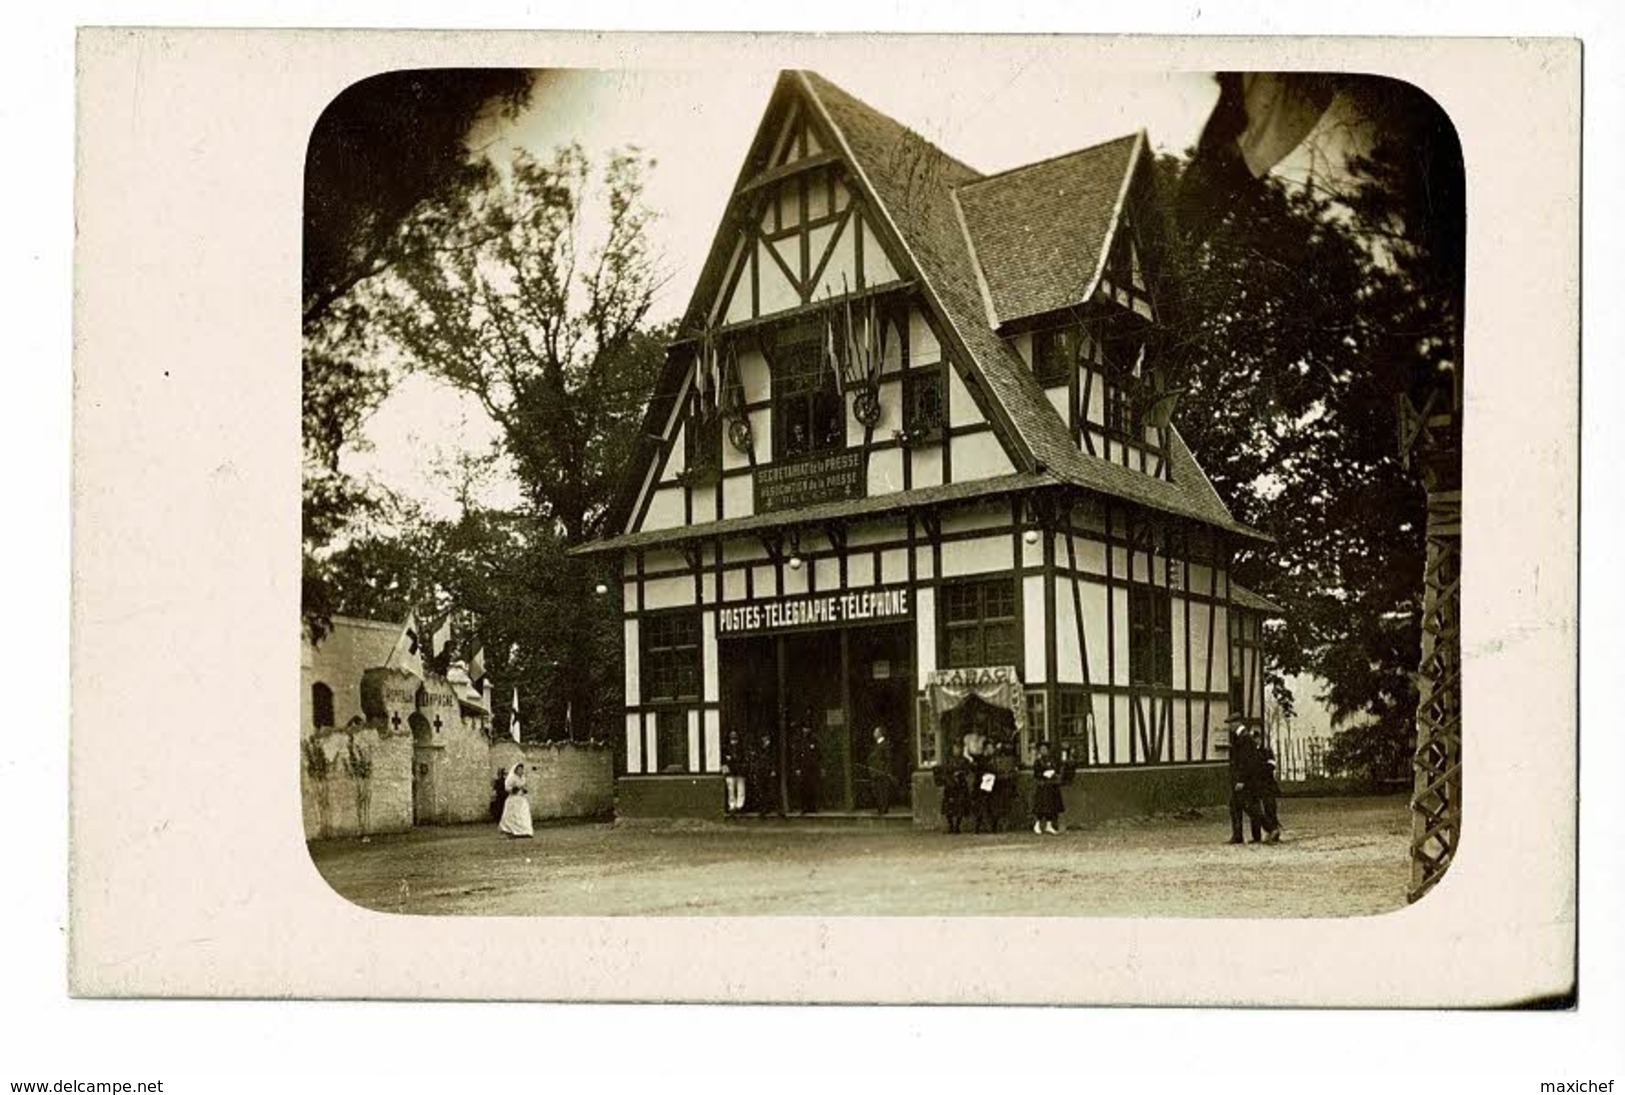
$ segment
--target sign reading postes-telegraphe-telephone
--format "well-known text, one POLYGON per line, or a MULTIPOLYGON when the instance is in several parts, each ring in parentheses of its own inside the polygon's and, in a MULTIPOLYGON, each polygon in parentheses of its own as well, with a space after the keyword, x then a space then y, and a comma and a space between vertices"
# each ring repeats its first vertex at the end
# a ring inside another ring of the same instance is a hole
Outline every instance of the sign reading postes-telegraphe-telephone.
POLYGON ((757 469, 754 474, 754 508, 756 513, 775 512, 835 501, 866 498, 867 478, 864 452, 860 448, 782 460, 757 469))
POLYGON ((866 589, 839 591, 757 600, 717 609, 717 630, 719 638, 800 629, 878 623, 910 619, 913 613, 913 600, 908 586, 885 586, 866 589))

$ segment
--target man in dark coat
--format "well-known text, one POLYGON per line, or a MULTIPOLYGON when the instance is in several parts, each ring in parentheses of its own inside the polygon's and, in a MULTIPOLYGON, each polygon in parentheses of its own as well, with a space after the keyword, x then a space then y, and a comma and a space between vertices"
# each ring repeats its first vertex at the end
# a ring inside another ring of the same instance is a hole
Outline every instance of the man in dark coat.
POLYGON ((1004 740, 997 744, 988 763, 988 769, 996 778, 990 795, 991 831, 999 832, 1001 825, 1008 825, 1015 799, 1017 763, 1014 741, 1004 740))
POLYGON ((818 740, 809 722, 803 721, 796 726, 791 741, 791 784, 795 789, 799 812, 803 814, 818 812, 821 798, 821 771, 818 740))
POLYGON ((872 792, 878 816, 884 816, 888 813, 893 795, 893 748, 884 727, 878 724, 872 730, 872 740, 867 760, 872 792))
POLYGON ((758 816, 765 817, 771 811, 776 809, 779 798, 777 751, 771 735, 763 732, 759 736, 749 756, 749 782, 748 799, 754 802, 758 816))
POLYGON ((1244 718, 1233 714, 1227 721, 1230 734, 1228 754, 1228 771, 1230 783, 1229 805, 1231 826, 1230 844, 1243 844, 1243 815, 1250 820, 1256 842, 1259 838, 1261 825, 1254 795, 1257 762, 1256 749, 1244 718))
POLYGON ((950 833, 960 833, 963 819, 971 810, 971 780, 974 769, 974 764, 961 745, 938 765, 933 776, 942 790, 941 809, 950 833))
POLYGON ((1256 807, 1251 826, 1254 844, 1259 842, 1261 826, 1265 834, 1265 842, 1279 843, 1281 832, 1277 810, 1279 791, 1276 757, 1273 750, 1256 730, 1248 735, 1254 742, 1253 765, 1249 781, 1249 791, 1256 807))

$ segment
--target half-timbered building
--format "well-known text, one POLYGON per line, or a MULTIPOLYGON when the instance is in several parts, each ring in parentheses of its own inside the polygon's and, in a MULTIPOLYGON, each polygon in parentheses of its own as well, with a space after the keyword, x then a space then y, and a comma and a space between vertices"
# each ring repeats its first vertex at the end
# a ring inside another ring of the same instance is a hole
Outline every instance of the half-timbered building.
POLYGON ((815 74, 797 71, 779 78, 658 383, 606 538, 583 550, 616 560, 625 629, 625 713, 617 799, 622 814, 716 816, 723 811, 724 744, 731 732, 772 751, 780 807, 795 807, 787 773, 792 727, 813 728, 825 809, 863 809, 873 801, 868 742, 877 723, 899 741, 895 777, 922 818, 934 810, 931 769, 971 726, 1010 739, 1024 759, 1041 738, 1066 746, 1080 773, 1069 794, 1130 809, 1157 795, 1222 795, 1226 717, 1262 714, 1261 620, 1272 606, 1229 581, 1231 554, 1262 536, 1234 519, 1180 436, 1157 378, 1158 292, 1150 152, 1144 132, 993 175, 982 175, 815 74))

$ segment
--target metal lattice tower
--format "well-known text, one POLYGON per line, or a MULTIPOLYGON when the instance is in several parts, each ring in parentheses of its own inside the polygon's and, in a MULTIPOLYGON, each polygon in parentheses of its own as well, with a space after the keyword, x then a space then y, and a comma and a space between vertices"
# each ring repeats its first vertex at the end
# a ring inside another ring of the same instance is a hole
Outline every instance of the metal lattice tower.
POLYGON ((1419 464, 1427 497, 1426 551, 1420 664, 1417 679, 1419 696, 1413 769, 1411 872, 1408 900, 1414 903, 1427 893, 1448 868, 1460 837, 1462 782, 1460 623, 1461 534, 1460 429, 1455 392, 1447 389, 1430 398, 1419 413, 1401 396, 1401 454, 1419 464), (1450 410, 1435 412, 1435 402, 1450 404, 1450 410))

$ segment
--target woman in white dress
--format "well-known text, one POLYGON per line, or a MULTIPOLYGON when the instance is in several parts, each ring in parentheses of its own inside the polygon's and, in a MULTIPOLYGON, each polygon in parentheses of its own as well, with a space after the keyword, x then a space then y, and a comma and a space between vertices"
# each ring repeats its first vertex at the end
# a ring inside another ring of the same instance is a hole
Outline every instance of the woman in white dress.
POLYGON ((525 763, 519 761, 506 778, 504 786, 507 795, 498 831, 509 837, 532 837, 534 833, 531 809, 528 797, 528 787, 525 763))

